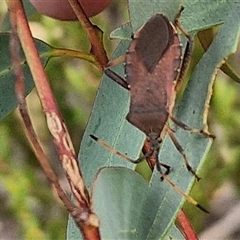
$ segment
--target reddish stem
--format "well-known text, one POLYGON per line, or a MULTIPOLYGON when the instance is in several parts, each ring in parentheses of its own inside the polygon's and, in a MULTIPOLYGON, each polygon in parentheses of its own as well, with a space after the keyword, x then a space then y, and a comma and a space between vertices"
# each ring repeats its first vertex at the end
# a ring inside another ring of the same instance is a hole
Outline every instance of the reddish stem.
POLYGON ((198 240, 198 238, 191 225, 189 222, 188 218, 187 217, 183 211, 181 210, 178 215, 177 219, 180 226, 186 237, 186 239, 193 240, 198 240))
POLYGON ((47 177, 54 186, 58 192, 59 196, 74 219, 80 229, 85 239, 100 239, 100 235, 98 229, 99 223, 95 214, 91 212, 91 206, 87 191, 79 168, 77 159, 68 131, 58 108, 56 101, 49 85, 48 80, 41 62, 40 58, 30 31, 21 0, 9 0, 7 3, 10 11, 12 27, 11 50, 15 76, 17 80, 16 85, 17 96, 19 101, 22 116, 27 130, 28 136, 34 148, 36 154, 46 173, 47 177), (27 62, 32 74, 44 111, 46 115, 48 127, 53 137, 62 165, 65 170, 72 192, 80 206, 75 207, 64 192, 59 184, 57 177, 53 171, 38 141, 32 126, 30 118, 27 111, 24 94, 23 74, 20 67, 20 63, 18 53, 18 46, 20 40, 20 42, 26 57, 27 62), (16 49, 16 54, 14 53, 14 49, 16 49))
POLYGON ((92 48, 91 51, 95 57, 102 71, 108 62, 108 60, 105 49, 103 45, 102 38, 102 31, 98 27, 93 25, 88 18, 85 13, 78 0, 68 0, 68 1, 77 17, 83 27, 87 33, 92 48))

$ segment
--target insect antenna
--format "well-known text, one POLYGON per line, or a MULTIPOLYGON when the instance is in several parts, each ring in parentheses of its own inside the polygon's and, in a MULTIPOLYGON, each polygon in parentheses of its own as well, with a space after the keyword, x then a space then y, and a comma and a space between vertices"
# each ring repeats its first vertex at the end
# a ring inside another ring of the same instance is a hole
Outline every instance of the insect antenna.
POLYGON ((102 146, 111 152, 119 156, 125 160, 130 162, 136 164, 141 162, 147 158, 152 155, 152 151, 150 151, 144 155, 135 160, 131 158, 130 158, 124 154, 120 152, 113 148, 105 142, 97 137, 91 134, 90 133, 90 137, 97 142, 102 146))

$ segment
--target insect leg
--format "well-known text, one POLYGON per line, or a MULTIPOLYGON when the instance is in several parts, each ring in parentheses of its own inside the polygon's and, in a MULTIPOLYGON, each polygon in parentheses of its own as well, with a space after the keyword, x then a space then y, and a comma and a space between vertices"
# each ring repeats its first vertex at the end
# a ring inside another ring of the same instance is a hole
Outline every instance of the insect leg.
POLYGON ((166 175, 168 175, 171 169, 172 168, 168 165, 158 160, 158 157, 159 149, 156 150, 156 154, 152 154, 148 157, 145 155, 151 151, 151 145, 149 141, 147 139, 143 145, 142 152, 146 158, 148 165, 153 172, 153 170, 156 164, 157 166, 158 164, 157 168, 160 173, 161 171, 161 166, 165 168, 167 170, 163 173, 166 175))
POLYGON ((182 156, 184 160, 186 166, 188 170, 189 171, 195 176, 198 181, 200 180, 200 178, 192 168, 190 165, 186 155, 183 148, 182 147, 176 138, 174 134, 169 127, 168 129, 167 127, 167 131, 172 141, 179 152, 182 156))
POLYGON ((183 123, 172 116, 170 116, 170 119, 177 125, 183 129, 194 133, 198 133, 201 134, 206 137, 210 138, 215 139, 215 136, 206 132, 202 129, 192 128, 183 123))
POLYGON ((182 11, 184 10, 184 9, 183 5, 180 10, 177 15, 176 15, 174 20, 174 24, 183 34, 188 40, 183 57, 181 67, 180 73, 179 74, 177 83, 175 87, 175 90, 178 91, 181 86, 182 81, 184 77, 186 71, 188 67, 190 60, 193 47, 193 40, 191 36, 189 34, 183 27, 180 23, 179 19, 182 11))
POLYGON ((109 68, 109 67, 117 65, 124 61, 125 61, 125 59, 126 55, 124 55, 126 54, 122 55, 113 60, 109 61, 105 67, 105 68, 109 68))
POLYGON ((123 61, 125 60, 125 55, 121 55, 121 56, 109 62, 108 63, 105 68, 104 71, 105 74, 114 81, 124 88, 128 90, 129 90, 129 87, 126 81, 119 75, 110 69, 111 66, 113 66, 117 65, 123 61))
POLYGON ((126 81, 120 76, 109 68, 106 68, 104 71, 105 74, 114 81, 124 88, 128 90, 129 90, 129 87, 126 81))

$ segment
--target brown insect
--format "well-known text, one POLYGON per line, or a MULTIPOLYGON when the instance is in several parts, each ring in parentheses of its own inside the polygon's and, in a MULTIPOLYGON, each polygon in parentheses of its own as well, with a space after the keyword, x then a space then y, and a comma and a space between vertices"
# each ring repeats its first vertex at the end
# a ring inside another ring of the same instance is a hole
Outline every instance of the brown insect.
MULTIPOLYGON (((191 128, 176 119, 172 115, 172 111, 174 104, 177 90, 180 84, 189 61, 189 57, 192 49, 192 39, 188 34, 181 26, 178 20, 183 7, 176 16, 173 24, 162 14, 157 14, 150 18, 134 35, 126 54, 125 65, 126 81, 108 68, 105 73, 111 78, 119 84, 130 91, 130 108, 126 118, 130 123, 145 133, 147 137, 146 144, 149 146, 143 157, 134 160, 110 147, 103 141, 92 135, 91 137, 105 147, 128 161, 134 163, 138 163, 145 159, 156 164, 157 170, 162 174, 162 179, 166 179, 172 186, 177 187, 165 175, 169 173, 170 167, 165 164, 160 162, 158 157, 160 144, 164 135, 168 133, 174 144, 183 157, 187 168, 198 180, 200 179, 190 165, 182 147, 177 140, 172 129, 167 124, 169 119, 182 128, 189 131, 200 133, 207 137, 214 137, 201 129, 191 128), (178 27, 189 40, 187 44, 185 54, 182 53, 182 45, 177 32, 176 27, 178 27), (166 169, 165 173, 162 172, 161 165, 166 169)), ((199 204, 191 202, 206 212, 199 204)), ((176 190, 188 198, 180 189, 176 190)))

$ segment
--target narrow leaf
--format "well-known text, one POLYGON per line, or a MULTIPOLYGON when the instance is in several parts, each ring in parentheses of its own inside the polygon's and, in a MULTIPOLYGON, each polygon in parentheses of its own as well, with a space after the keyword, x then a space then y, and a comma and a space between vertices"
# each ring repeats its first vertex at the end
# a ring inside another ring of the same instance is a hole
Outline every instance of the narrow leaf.
MULTIPOLYGON (((9 34, 0 34, 0 50, 1 54, 0 71, 0 120, 10 113, 13 109, 17 107, 17 101, 15 93, 15 80, 12 69, 12 65, 10 57, 9 46, 9 34)), ((26 95, 31 91, 34 85, 31 74, 28 67, 23 53, 22 54, 22 65, 25 77, 25 81, 26 95)), ((39 40, 36 40, 36 44, 38 48, 43 64, 47 63, 48 58, 44 54, 50 50, 50 46, 39 40)))

